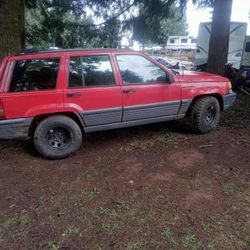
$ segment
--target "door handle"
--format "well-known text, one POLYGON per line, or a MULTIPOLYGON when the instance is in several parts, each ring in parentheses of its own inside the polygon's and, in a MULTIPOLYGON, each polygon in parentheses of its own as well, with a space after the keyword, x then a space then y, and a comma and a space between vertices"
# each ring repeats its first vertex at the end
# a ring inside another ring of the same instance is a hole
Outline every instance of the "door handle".
POLYGON ((67 97, 80 97, 81 95, 81 93, 69 93, 68 92, 67 97))
POLYGON ((135 93, 137 91, 133 89, 127 89, 122 91, 124 92, 123 93, 127 94, 130 93, 135 93))

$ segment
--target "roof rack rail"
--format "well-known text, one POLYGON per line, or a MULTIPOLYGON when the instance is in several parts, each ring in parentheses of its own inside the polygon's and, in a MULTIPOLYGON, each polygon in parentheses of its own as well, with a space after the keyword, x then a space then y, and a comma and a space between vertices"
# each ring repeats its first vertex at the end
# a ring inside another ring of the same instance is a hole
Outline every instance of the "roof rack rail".
POLYGON ((48 53, 59 52, 68 52, 79 51, 86 50, 84 51, 93 50, 116 50, 133 51, 132 49, 114 48, 72 48, 68 49, 54 48, 50 48, 46 50, 40 50, 38 49, 32 48, 30 49, 26 49, 17 53, 16 55, 36 54, 48 53))
POLYGON ((40 51, 38 49, 32 48, 30 49, 25 49, 21 51, 18 52, 17 55, 21 55, 28 54, 38 53, 40 51))
POLYGON ((52 47, 50 48, 49 48, 45 50, 38 49, 34 48, 25 49, 17 53, 17 55, 33 54, 36 53, 43 53, 50 52, 63 51, 63 49, 56 47, 52 47))

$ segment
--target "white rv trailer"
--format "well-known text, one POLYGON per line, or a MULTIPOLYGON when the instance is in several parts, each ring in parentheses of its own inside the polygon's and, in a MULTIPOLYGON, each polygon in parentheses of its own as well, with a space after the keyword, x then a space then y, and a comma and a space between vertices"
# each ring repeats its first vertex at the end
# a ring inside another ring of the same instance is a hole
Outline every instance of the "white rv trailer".
POLYGON ((196 49, 197 39, 196 37, 188 36, 169 36, 167 41, 166 48, 168 50, 194 50, 196 49))
MULTIPOLYGON (((243 52, 244 49, 243 49, 245 41, 247 29, 247 23, 239 22, 231 22, 230 27, 229 47, 228 52, 228 59, 227 63, 231 63, 233 67, 237 69, 240 69, 243 52)), ((211 32, 211 22, 203 22, 205 23, 200 23, 198 35, 197 48, 195 55, 194 65, 195 67, 203 65, 207 63, 208 57, 209 47, 209 43, 211 32)))

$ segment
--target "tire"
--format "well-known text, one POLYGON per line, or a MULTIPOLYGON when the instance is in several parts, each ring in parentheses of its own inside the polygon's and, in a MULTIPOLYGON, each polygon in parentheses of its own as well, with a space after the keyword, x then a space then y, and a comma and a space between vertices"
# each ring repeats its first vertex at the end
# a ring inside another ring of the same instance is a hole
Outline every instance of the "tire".
POLYGON ((33 138, 33 142, 36 149, 43 157, 50 159, 62 159, 67 157, 78 150, 80 148, 82 141, 82 132, 79 126, 75 121, 70 118, 66 116, 60 115, 52 116, 47 118, 40 122, 35 130, 33 138))
POLYGON ((190 114, 191 124, 192 129, 198 133, 203 134, 208 133, 211 131, 215 130, 219 122, 220 118, 220 106, 218 100, 214 97, 210 96, 206 96, 199 99, 192 105, 190 114))

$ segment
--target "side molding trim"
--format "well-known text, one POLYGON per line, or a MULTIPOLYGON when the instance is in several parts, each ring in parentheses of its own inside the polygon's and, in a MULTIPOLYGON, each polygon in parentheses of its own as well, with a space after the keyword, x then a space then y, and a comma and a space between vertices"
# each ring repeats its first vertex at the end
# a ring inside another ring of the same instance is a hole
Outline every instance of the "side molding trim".
POLYGON ((135 121, 131 121, 116 123, 104 125, 88 127, 85 127, 84 130, 87 133, 99 131, 109 130, 122 128, 135 126, 144 125, 148 124, 155 123, 163 122, 175 119, 180 119, 184 117, 186 115, 184 114, 179 114, 181 115, 176 115, 161 117, 154 118, 148 119, 144 119, 135 121))

